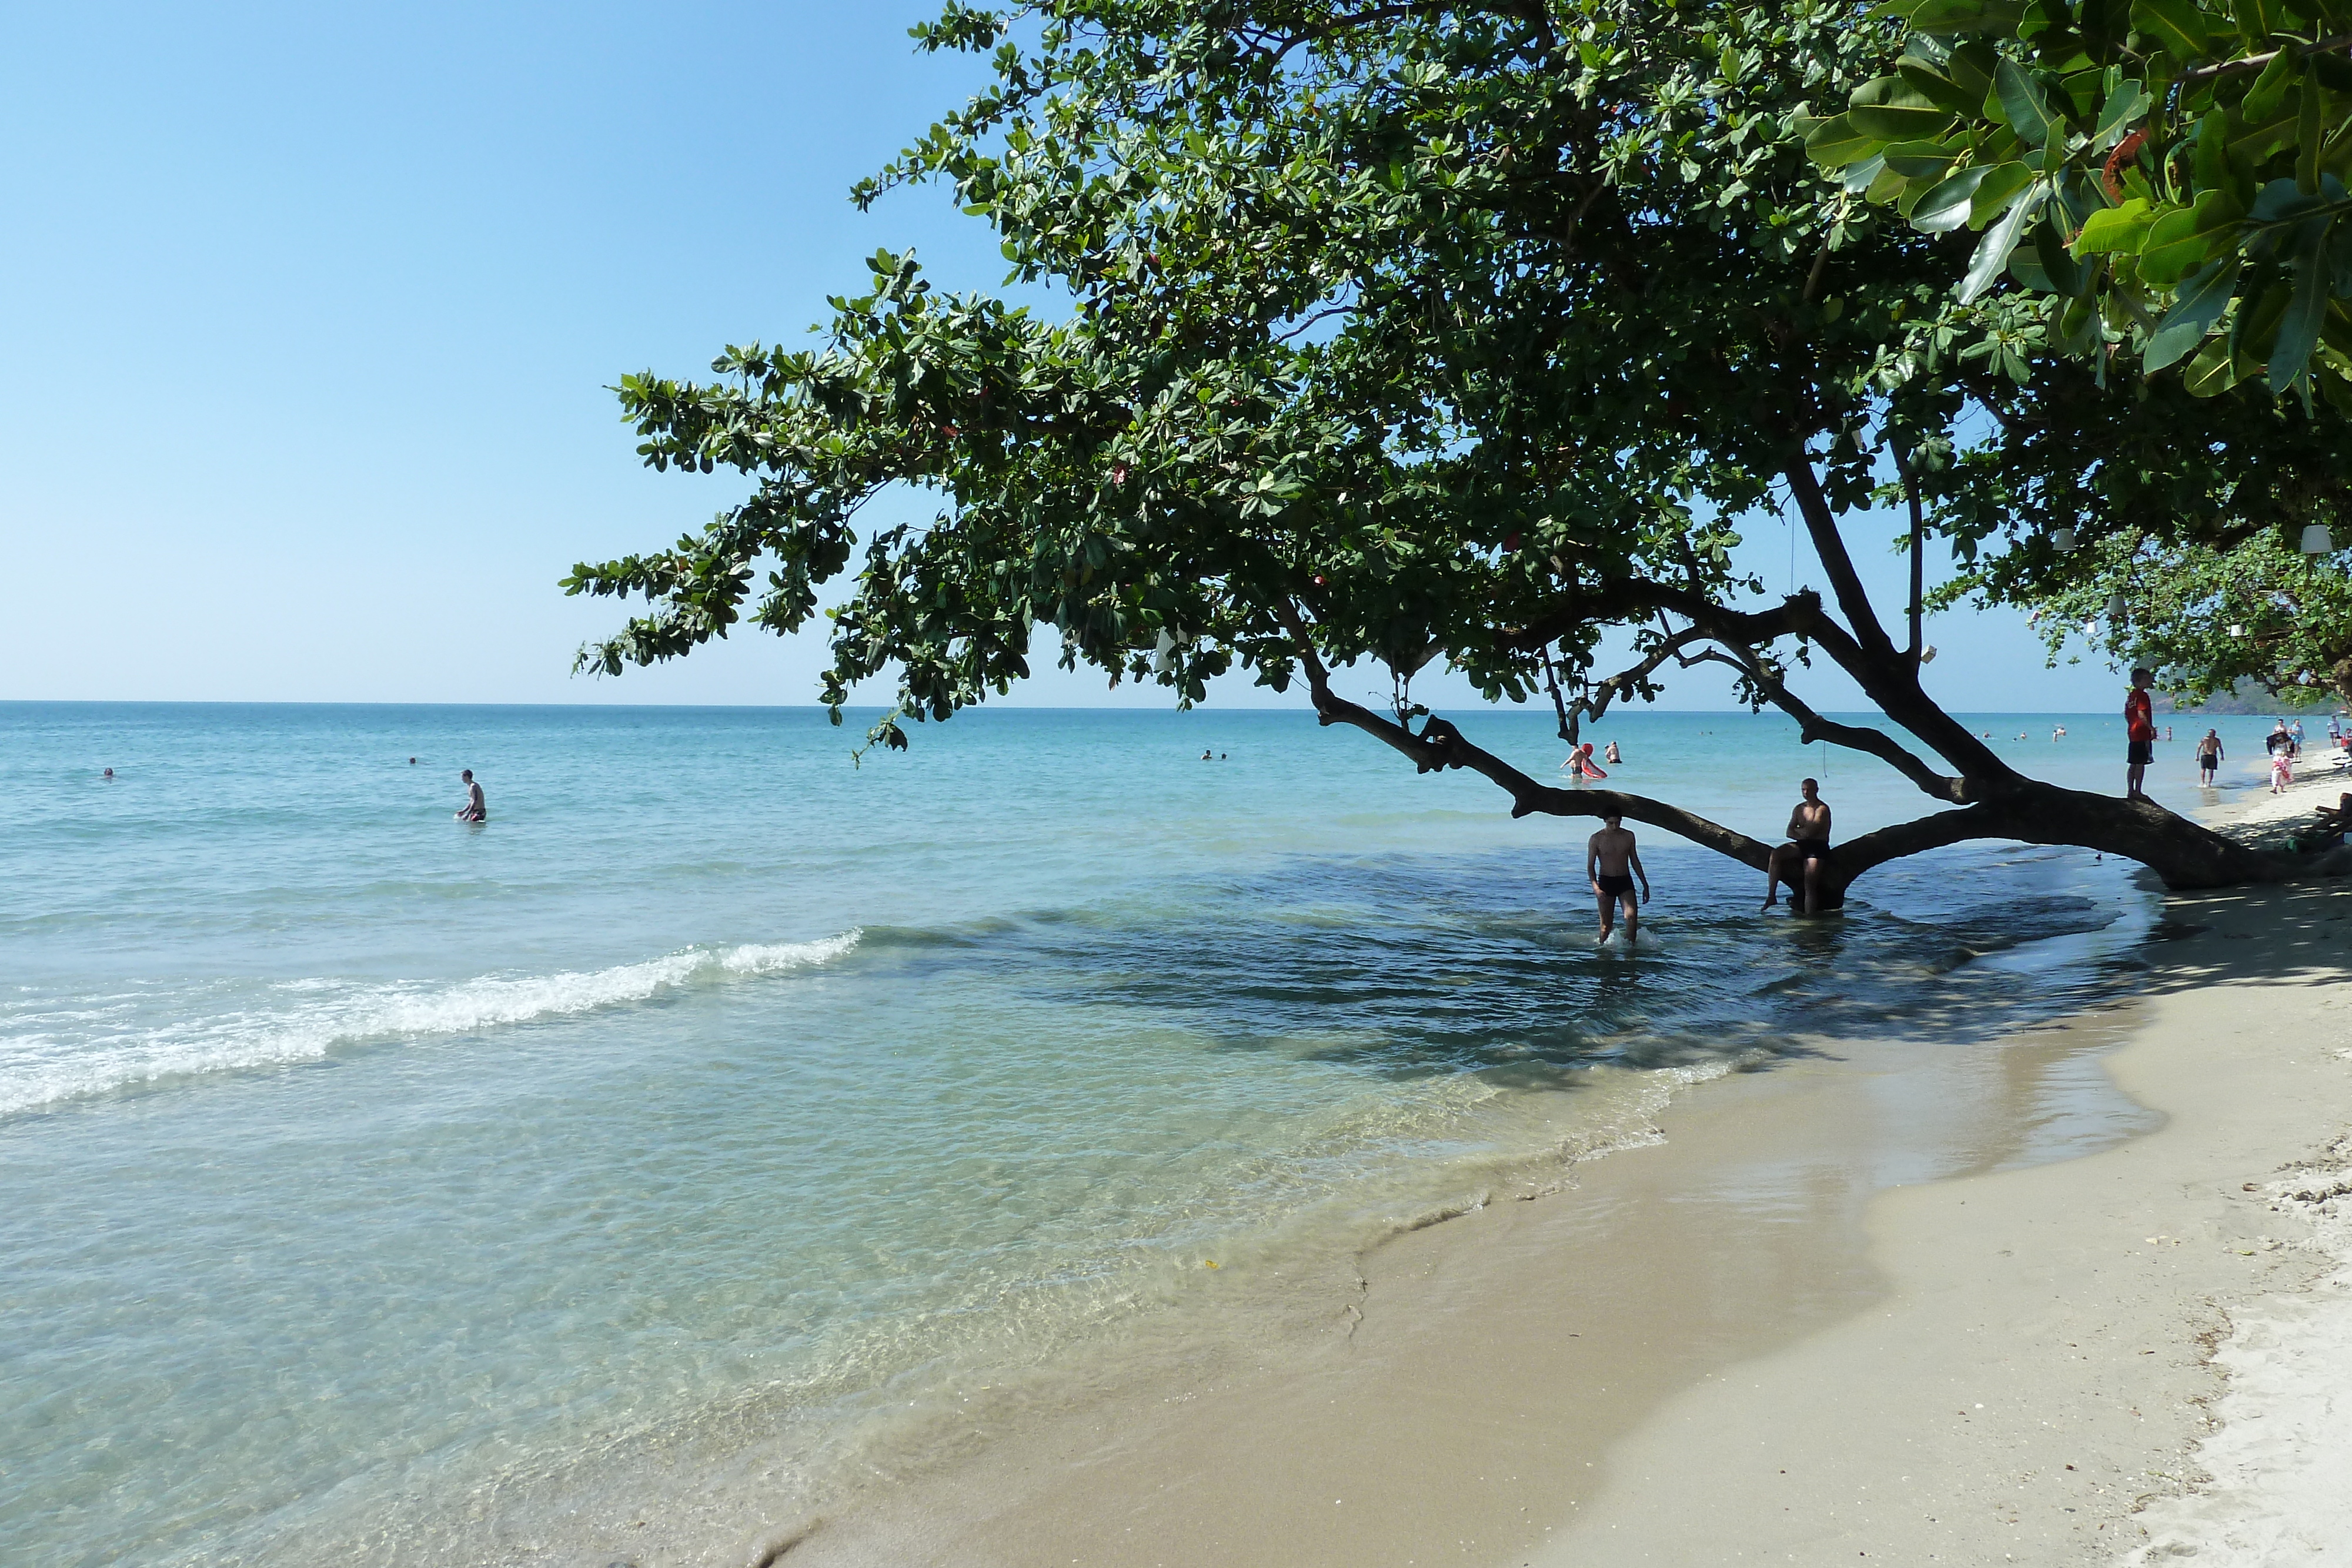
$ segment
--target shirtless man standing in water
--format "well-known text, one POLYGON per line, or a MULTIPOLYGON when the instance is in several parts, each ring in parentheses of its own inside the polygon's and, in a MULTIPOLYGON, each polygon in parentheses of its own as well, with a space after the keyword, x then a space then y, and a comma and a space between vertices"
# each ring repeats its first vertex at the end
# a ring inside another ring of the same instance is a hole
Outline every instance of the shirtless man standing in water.
POLYGON ((1639 857, 1634 833, 1623 829, 1619 815, 1604 816, 1604 827, 1589 839, 1586 872, 1598 900, 1601 942, 1606 943, 1612 935, 1616 905, 1622 903, 1629 945, 1638 942, 1638 904, 1650 899, 1650 888, 1639 857), (1635 877, 1640 878, 1640 896, 1637 901, 1634 892, 1635 877))
POLYGON ((1792 812, 1787 831, 1792 842, 1775 848, 1769 860, 1767 896, 1761 908, 1769 910, 1776 904, 1779 883, 1787 881, 1793 895, 1799 892, 1801 874, 1803 908, 1811 912, 1818 907, 1819 866, 1830 851, 1831 810, 1819 797, 1817 780, 1808 778, 1801 781, 1801 800, 1792 812))

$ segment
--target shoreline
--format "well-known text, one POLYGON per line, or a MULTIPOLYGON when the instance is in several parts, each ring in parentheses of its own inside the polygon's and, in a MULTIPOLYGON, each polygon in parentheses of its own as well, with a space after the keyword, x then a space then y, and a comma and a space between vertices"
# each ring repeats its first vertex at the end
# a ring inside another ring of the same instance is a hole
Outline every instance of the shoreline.
MULTIPOLYGON (((1664 1141, 1576 1166, 1557 1196, 1493 1205, 1391 1239, 1363 1258, 1360 1302, 1311 1334, 1100 1386, 1079 1409, 1019 1426, 941 1465, 885 1482, 845 1511, 795 1521, 751 1545, 749 1561, 801 1564, 1235 1562, 1293 1564, 1447 1560, 1580 1564, 1852 1559, 2108 1562, 2172 1542, 2222 1542, 2259 1503, 2260 1448, 2231 1458, 2229 1398, 2216 1349, 2273 1413, 2284 1409, 2274 1345, 2333 1266, 2294 1193, 2326 1190, 2305 1162, 2352 1123, 2352 1018, 2325 888, 2173 897, 2142 1000, 2093 1009, 1970 1055, 1994 1080, 1968 1086, 1892 1055, 1880 1069, 1851 1040, 1837 1069, 1734 1075, 1685 1092, 1659 1115, 1664 1141), (2200 1491, 2200 1442, 2256 1479, 2200 1491)), ((2232 817, 2300 814, 2315 793, 2234 800, 2232 817)), ((2346 1332, 2336 1370, 2352 1379, 2352 1270, 2338 1275, 2346 1332)))

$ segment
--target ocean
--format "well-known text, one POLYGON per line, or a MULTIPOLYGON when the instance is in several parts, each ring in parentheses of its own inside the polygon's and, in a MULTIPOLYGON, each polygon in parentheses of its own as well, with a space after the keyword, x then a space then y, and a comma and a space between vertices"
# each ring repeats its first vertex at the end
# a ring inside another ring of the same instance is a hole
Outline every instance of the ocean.
MULTIPOLYGON (((1511 821, 1500 791, 1469 775, 1422 776, 1369 738, 1288 711, 986 710, 914 728, 911 753, 851 758, 868 715, 835 729, 814 709, 0 704, 0 1561, 53 1565, 457 1560, 502 1529, 551 1531, 583 1493, 761 1487, 788 1502, 837 1496, 934 1440, 920 1416, 972 1386, 1076 1398, 1067 1367, 1305 1309, 1342 1260, 1387 1234, 1654 1133, 1647 1118, 1681 1087, 1848 1030, 1919 1034, 1921 1051, 1958 1049, 2101 994, 2129 970, 2158 900, 2131 868, 2074 851, 1969 845, 1873 873, 1836 923, 1758 917, 1756 873, 1646 831, 1648 946, 1596 952, 1580 820, 1511 821), (456 822, 461 767, 484 782, 489 821, 456 822)), ((1591 732, 1625 749, 1615 780, 1769 837, 1811 773, 1847 835, 1926 809, 1883 765, 1803 746, 1777 715, 1631 713, 1591 732)), ((2120 720, 2042 715, 1973 718, 2042 778, 2119 789, 2120 720)), ((1545 714, 1456 715, 1471 737, 1551 779, 1563 752, 1545 714)), ((2186 808, 2201 720, 2159 751, 2152 788, 2186 808)), ((2229 718, 2229 788, 2252 788, 2265 719, 2229 718)))

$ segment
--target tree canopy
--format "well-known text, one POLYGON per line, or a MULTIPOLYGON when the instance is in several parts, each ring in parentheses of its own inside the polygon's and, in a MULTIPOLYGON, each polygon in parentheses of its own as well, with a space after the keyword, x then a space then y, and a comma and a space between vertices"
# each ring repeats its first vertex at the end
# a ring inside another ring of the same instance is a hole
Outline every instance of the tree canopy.
POLYGON ((2256 377, 2274 394, 2315 384, 2341 407, 2352 408, 2352 5, 2333 0, 1890 0, 1880 8, 1914 30, 1895 68, 1855 88, 1843 109, 1810 130, 1811 152, 1874 202, 1892 204, 1921 232, 1982 231, 1959 291, 1969 301, 2004 276, 2047 299, 2042 340, 2101 366, 2127 345, 2148 373, 2185 360, 2188 389, 2209 396, 2256 377))
MULTIPOLYGON (((992 51, 996 81, 859 191, 937 181, 998 232, 1013 273, 1067 299, 1063 317, 932 289, 910 256, 882 253, 814 347, 730 347, 706 383, 631 375, 619 390, 650 465, 741 470, 751 496, 669 549, 574 569, 570 592, 646 597, 649 608, 582 658, 604 672, 684 653, 744 619, 780 632, 812 622, 827 583, 855 580, 832 618, 824 699, 837 710, 859 681, 895 677, 898 702, 875 737, 903 747, 903 719, 941 719, 1026 675, 1034 637, 1117 680, 1159 681, 1184 703, 1236 666, 1279 689, 1303 679, 1322 718, 1369 732, 1423 768, 1471 767, 1507 790, 1515 812, 1622 813, 1761 865, 1771 846, 1643 796, 1539 786, 1412 699, 1412 681, 1436 664, 1462 670, 1488 698, 1552 703, 1566 734, 1614 702, 1654 695, 1666 668, 1715 664, 1822 740, 1877 755, 1947 809, 1842 846, 1836 887, 1891 857, 1979 835, 2096 844, 2146 860, 2180 884, 2269 873, 2269 863, 2153 806, 2059 790, 2021 776, 1921 691, 1918 562, 1928 534, 2033 551, 2033 510, 2054 497, 2203 486, 2193 453, 2149 444, 2145 474, 2127 479, 2101 442, 2194 419, 2185 392, 2110 387, 2088 367, 2036 376, 2003 333, 2042 311, 2021 288, 1958 302, 1970 246, 1859 199, 1805 150, 1821 120, 1895 57, 1903 25, 1853 4, 1568 0, 1383 5, 1314 0, 1050 0, 1008 16, 956 4, 915 34, 923 47, 992 51), (1864 591, 1839 528, 1890 484, 1914 520, 1908 624, 1890 633, 1864 591), (1788 508, 1813 544, 1824 586, 1769 602, 1731 565, 1740 526, 1788 508), (1824 719, 1793 688, 1812 656, 1831 658, 1913 739, 1824 719), (931 520, 857 533, 860 508, 894 485, 937 497, 931 520), (1333 691, 1334 669, 1378 667, 1394 699, 1376 713, 1333 691), (1597 667, 1609 631, 1631 632, 1633 663, 1597 667)), ((2249 452, 2214 514, 2221 532, 2288 506, 2294 474, 2249 452)), ((2272 456, 2326 434, 2264 411, 2272 456)))

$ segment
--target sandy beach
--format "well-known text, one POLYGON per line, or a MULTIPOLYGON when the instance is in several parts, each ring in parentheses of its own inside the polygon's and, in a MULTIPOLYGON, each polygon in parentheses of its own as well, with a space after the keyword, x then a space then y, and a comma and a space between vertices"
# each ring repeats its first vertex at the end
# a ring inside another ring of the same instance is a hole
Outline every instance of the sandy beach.
MULTIPOLYGON (((1364 1257, 1357 1292, 1324 1322, 1102 1385, 1080 1408, 972 1434, 964 1458, 893 1478, 845 1512, 782 1521, 745 1555, 797 1564, 1521 1563, 1933 1562, 2336 1562, 2352 1548, 2352 919, 2329 884, 2173 896, 2141 974, 2112 1005, 1981 1048, 1964 1019, 1931 1020, 1903 1041, 1825 1040, 1816 1058, 1696 1087, 1661 1113, 1659 1143, 1580 1165, 1554 1191, 1501 1192, 1463 1217, 1402 1234, 1364 1257), (1939 1030, 1973 1048, 1923 1054, 1939 1030)), ((2214 814, 2282 822, 2333 793, 2332 769, 2280 798, 2248 790, 2214 814)))

